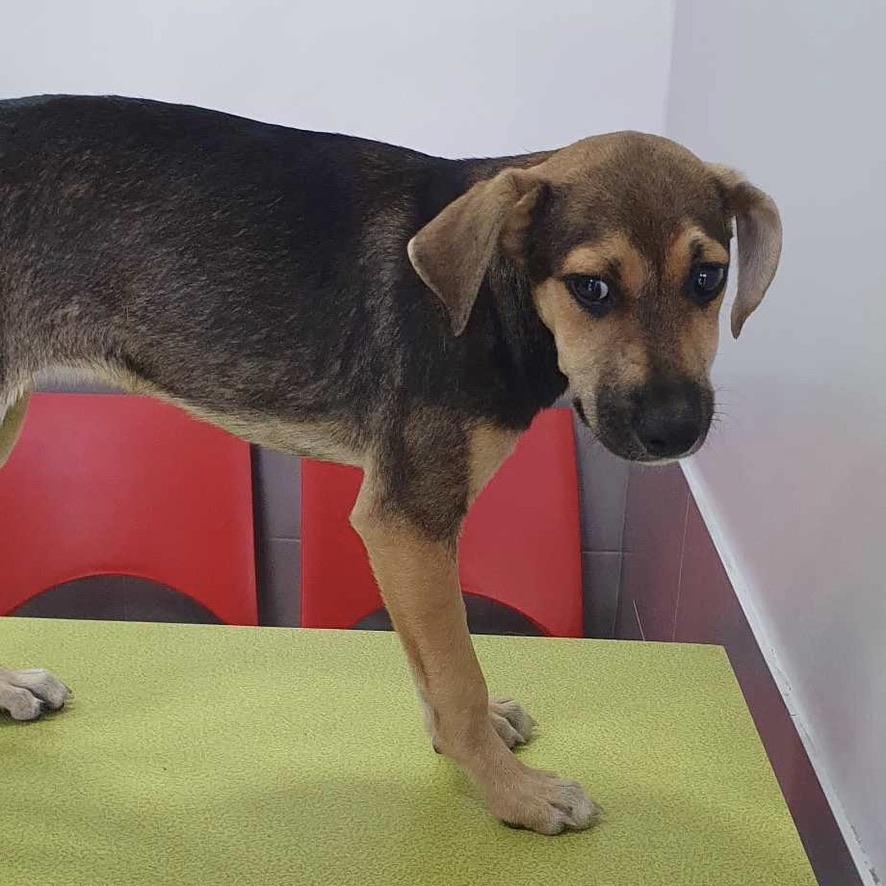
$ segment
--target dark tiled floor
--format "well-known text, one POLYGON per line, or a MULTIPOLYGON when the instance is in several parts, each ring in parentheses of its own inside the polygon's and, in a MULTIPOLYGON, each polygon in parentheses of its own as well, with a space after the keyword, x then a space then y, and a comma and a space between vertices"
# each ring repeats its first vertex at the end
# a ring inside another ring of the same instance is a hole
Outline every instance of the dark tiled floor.
POLYGON ((575 417, 574 421, 582 520, 582 549, 586 551, 620 552, 622 548, 622 536, 626 486, 628 478, 628 464, 607 451, 575 417))
POLYGON ((621 553, 609 552, 582 552, 582 560, 584 600, 583 615, 583 636, 608 638, 614 635, 622 559, 621 553))
POLYGON ((260 515, 268 537, 295 540, 301 537, 300 519, 301 515, 300 506, 301 486, 300 459, 260 447, 253 447, 253 475, 256 514, 260 515))
POLYGON ((625 549, 621 585, 635 590, 632 596, 646 640, 672 640, 679 583, 689 492, 678 466, 675 471, 668 468, 661 470, 637 468, 632 470, 628 484, 626 514, 642 515, 642 519, 626 519, 624 534, 625 549))
POLYGON ((614 637, 626 640, 642 640, 646 639, 643 634, 633 599, 622 593, 619 600, 616 617, 614 637))
POLYGON ((301 544, 300 540, 265 538, 259 541, 260 547, 257 562, 257 576, 259 623, 263 625, 297 627, 300 623, 300 598, 301 544))

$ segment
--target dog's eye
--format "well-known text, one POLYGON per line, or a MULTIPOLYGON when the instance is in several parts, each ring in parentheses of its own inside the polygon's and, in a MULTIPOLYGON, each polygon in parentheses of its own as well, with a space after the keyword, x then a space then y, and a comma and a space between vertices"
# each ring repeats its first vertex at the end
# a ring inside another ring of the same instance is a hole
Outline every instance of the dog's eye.
POLYGON ((690 278, 690 287, 693 298, 701 304, 705 304, 713 300, 719 293, 725 281, 726 275, 726 269, 723 265, 707 264, 701 264, 695 266, 692 270, 690 278))
POLYGON ((582 307, 594 316, 599 317, 604 315, 610 311, 614 304, 614 297, 612 288, 600 277, 580 275, 570 275, 563 280, 571 294, 582 307))

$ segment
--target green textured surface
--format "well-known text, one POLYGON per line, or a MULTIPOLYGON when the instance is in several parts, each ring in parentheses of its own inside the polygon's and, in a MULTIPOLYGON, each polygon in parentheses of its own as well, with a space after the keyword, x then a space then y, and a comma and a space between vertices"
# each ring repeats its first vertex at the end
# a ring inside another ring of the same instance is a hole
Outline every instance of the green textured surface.
POLYGON ((607 812, 594 830, 552 838, 504 828, 486 815, 470 786, 451 764, 435 755, 424 737, 408 673, 393 635, 380 633, 0 619, 0 660, 11 667, 48 666, 69 682, 77 695, 64 713, 29 725, 0 718, 0 882, 5 886, 115 886, 119 884, 239 884, 350 884, 354 886, 533 884, 753 886, 815 886, 812 873, 726 658, 718 647, 617 642, 480 637, 475 642, 493 691, 514 693, 540 722, 538 738, 521 753, 525 761, 581 780, 607 812))

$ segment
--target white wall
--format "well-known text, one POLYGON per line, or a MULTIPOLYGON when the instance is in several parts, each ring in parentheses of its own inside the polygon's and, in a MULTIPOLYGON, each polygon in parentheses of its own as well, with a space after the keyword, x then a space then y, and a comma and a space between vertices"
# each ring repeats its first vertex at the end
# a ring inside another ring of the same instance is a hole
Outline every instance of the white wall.
POLYGON ((886 5, 880 0, 678 0, 667 133, 708 159, 737 165, 774 196, 782 211, 785 231, 784 262, 771 292, 737 343, 724 336, 716 372, 727 417, 707 448, 685 468, 734 583, 808 741, 808 747, 844 826, 851 822, 874 867, 886 878, 886 259, 886 5))
POLYGON ((435 3, 406 0, 291 2, 267 0, 129 0, 31 1, 4 4, 0 96, 47 92, 120 93, 193 103, 309 129, 346 131, 445 155, 491 155, 557 146, 596 132, 622 128, 662 131, 673 14, 673 0, 555 0, 540 4, 534 0, 443 0, 435 3))
MULTIPOLYGON (((777 198, 784 215, 787 245, 776 286, 737 344, 725 337, 716 372, 728 418, 686 471, 762 645, 806 733, 812 756, 838 809, 853 823, 873 862, 886 873, 886 462, 886 263, 882 261, 886 192, 886 160, 882 86, 886 81, 886 14, 881 0, 743 0, 678 0, 667 132, 708 158, 744 167, 777 198)), ((148 2, 32 0, 4 7, 0 96, 51 92, 120 93, 194 103, 301 127, 352 132, 445 155, 487 155, 556 146, 595 132, 626 128, 662 131, 670 60, 673 0, 515 0, 493 3, 480 0, 275 3, 268 0, 155 0, 148 2)))

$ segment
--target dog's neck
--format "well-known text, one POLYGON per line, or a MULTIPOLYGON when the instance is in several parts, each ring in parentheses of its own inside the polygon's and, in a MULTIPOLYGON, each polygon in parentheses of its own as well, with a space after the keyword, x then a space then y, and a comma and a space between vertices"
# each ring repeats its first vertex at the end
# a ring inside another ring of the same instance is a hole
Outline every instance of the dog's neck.
MULTIPOLYGON (((462 359, 462 376, 459 387, 508 427, 524 430, 539 411, 552 405, 566 390, 568 381, 559 370, 553 336, 540 320, 534 305, 528 276, 509 257, 499 253, 493 256, 474 306, 467 328, 454 346, 462 359)), ((429 178, 418 226, 425 224, 478 180, 490 177, 509 165, 531 165, 544 159, 544 155, 527 155, 523 157, 457 161, 435 161, 446 166, 429 178)))
POLYGON ((506 374, 510 395, 520 402, 528 420, 542 409, 550 406, 565 392, 568 382, 559 369, 554 337, 541 321, 534 306, 528 276, 507 257, 498 254, 493 260, 488 270, 478 302, 481 315, 485 313, 485 321, 500 338, 503 348, 497 362, 497 368, 506 374))

